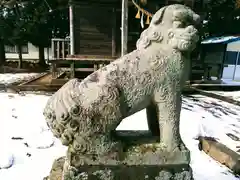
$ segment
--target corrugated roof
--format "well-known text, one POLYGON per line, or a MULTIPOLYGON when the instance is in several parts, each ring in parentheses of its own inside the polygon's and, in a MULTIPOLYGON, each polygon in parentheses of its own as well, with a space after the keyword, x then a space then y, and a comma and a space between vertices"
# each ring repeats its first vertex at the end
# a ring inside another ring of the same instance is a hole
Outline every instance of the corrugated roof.
POLYGON ((221 43, 226 44, 232 42, 238 41, 240 40, 240 36, 224 36, 220 37, 215 37, 203 40, 201 43, 202 44, 206 44, 221 43))

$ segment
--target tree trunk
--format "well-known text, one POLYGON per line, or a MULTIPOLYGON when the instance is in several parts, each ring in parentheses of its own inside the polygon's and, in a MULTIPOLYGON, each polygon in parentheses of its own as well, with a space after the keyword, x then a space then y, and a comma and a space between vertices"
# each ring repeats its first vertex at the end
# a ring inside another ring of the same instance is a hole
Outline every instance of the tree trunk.
POLYGON ((22 52, 22 46, 18 44, 17 47, 19 59, 18 68, 21 69, 23 65, 22 52))
POLYGON ((4 64, 6 60, 5 51, 4 42, 1 38, 0 40, 0 66, 4 65, 4 64))
POLYGON ((44 47, 40 46, 39 47, 39 65, 43 67, 46 67, 45 57, 44 52, 44 47))

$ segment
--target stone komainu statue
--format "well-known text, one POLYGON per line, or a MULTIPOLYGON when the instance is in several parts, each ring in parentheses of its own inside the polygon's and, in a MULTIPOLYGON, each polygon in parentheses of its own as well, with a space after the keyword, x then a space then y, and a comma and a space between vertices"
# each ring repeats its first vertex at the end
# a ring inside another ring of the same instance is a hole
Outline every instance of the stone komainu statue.
POLYGON ((179 123, 181 107, 181 90, 188 75, 188 71, 190 63, 190 53, 195 47, 198 40, 197 31, 194 26, 199 23, 200 17, 187 7, 182 5, 171 5, 161 8, 153 17, 150 26, 142 32, 140 39, 137 42, 137 49, 130 53, 116 60, 110 64, 96 71, 83 80, 73 79, 68 82, 49 99, 45 108, 44 113, 48 125, 56 137, 61 139, 62 143, 69 146, 67 156, 70 160, 72 165, 76 167, 83 164, 85 160, 81 160, 81 156, 89 157, 89 159, 98 161, 106 157, 115 159, 119 159, 122 149, 121 142, 112 141, 111 133, 120 123, 122 119, 146 108, 149 127, 153 134, 159 136, 163 151, 181 151, 184 146, 179 133, 179 123))

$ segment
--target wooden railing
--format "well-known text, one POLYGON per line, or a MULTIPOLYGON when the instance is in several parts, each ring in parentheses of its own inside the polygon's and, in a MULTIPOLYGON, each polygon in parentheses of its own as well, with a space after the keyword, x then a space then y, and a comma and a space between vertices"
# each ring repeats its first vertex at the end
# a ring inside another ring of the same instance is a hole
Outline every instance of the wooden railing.
POLYGON ((56 39, 52 39, 51 47, 52 49, 52 58, 53 60, 64 59, 69 55, 70 51, 70 40, 68 39, 64 39, 54 38, 56 39))

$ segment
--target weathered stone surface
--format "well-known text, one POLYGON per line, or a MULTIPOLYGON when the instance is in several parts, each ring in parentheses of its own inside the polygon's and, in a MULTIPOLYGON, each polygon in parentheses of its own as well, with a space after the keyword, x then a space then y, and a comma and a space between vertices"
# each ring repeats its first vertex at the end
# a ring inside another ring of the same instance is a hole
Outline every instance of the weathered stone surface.
POLYGON ((86 178, 86 175, 90 179, 98 179, 96 176, 100 173, 105 179, 108 175, 110 179, 123 179, 129 176, 130 180, 139 177, 138 179, 152 179, 153 177, 157 177, 161 179, 186 179, 191 179, 192 175, 189 167, 190 157, 189 151, 183 151, 180 153, 160 154, 161 152, 159 143, 155 142, 157 140, 153 137, 150 137, 147 131, 134 132, 126 131, 117 132, 119 139, 126 140, 128 147, 126 152, 126 156, 124 161, 120 161, 113 163, 113 161, 109 161, 106 158, 104 162, 91 162, 92 158, 88 159, 86 155, 81 157, 85 161, 85 165, 80 165, 77 167, 70 166, 67 162, 71 158, 62 157, 57 160, 53 163, 53 166, 48 180, 55 180, 58 178, 62 180, 62 176, 65 176, 64 180, 67 179, 82 179, 86 178), (146 141, 153 142, 151 143, 144 143, 144 139, 146 141), (63 170, 63 165, 64 166, 64 173, 63 170))
MULTIPOLYGON (((64 180, 120 180, 124 179, 133 180, 187 180, 192 180, 192 173, 191 169, 188 164, 177 164, 145 165, 128 165, 122 164, 117 166, 105 165, 86 165, 78 168, 70 167, 68 171, 64 175, 64 180)), ((54 163, 51 171, 49 176, 47 180, 61 180, 63 173, 64 157, 61 157, 54 163)))
POLYGON ((149 166, 145 165, 137 166, 109 166, 104 165, 100 166, 87 166, 78 170, 72 169, 71 172, 67 173, 64 178, 66 180, 120 180, 124 179, 133 180, 192 180, 192 173, 190 167, 186 165, 185 166, 181 165, 165 165, 167 166, 161 165, 149 166))
POLYGON ((52 167, 51 172, 50 170, 50 174, 49 176, 44 178, 43 180, 60 180, 62 179, 63 167, 65 160, 66 157, 61 157, 57 159, 56 159, 53 164, 52 167))
POLYGON ((67 159, 74 163, 74 166, 78 168, 79 167, 85 164, 90 165, 97 165, 101 164, 108 165, 119 165, 123 164, 132 165, 148 165, 169 164, 189 164, 190 162, 190 152, 187 150, 181 150, 183 151, 176 150, 172 152, 164 151, 164 147, 162 147, 160 143, 147 143, 149 144, 143 143, 145 144, 134 145, 126 147, 127 151, 124 152, 124 159, 122 160, 117 160, 113 158, 111 158, 111 154, 110 154, 106 156, 93 157, 93 154, 85 153, 87 154, 73 154, 71 149, 69 147, 67 155, 67 159))
POLYGON ((231 169, 234 173, 239 174, 240 174, 240 155, 227 147, 224 145, 218 142, 212 138, 204 137, 200 137, 200 140, 202 148, 206 154, 207 154, 217 161, 231 169))
MULTIPOLYGON (((66 167, 81 167, 85 164, 91 164, 95 165, 100 163, 110 165, 116 165, 122 162, 135 163, 124 151, 124 141, 113 140, 112 133, 123 119, 147 107, 147 116, 149 127, 153 135, 158 136, 160 141, 157 146, 157 155, 159 159, 158 163, 169 162, 176 162, 181 163, 183 159, 188 159, 189 152, 185 147, 181 139, 179 131, 179 126, 181 106, 181 91, 189 74, 190 60, 190 53, 195 47, 195 45, 198 40, 197 31, 194 26, 199 22, 199 16, 190 9, 185 6, 179 5, 172 5, 161 8, 153 17, 149 28, 143 31, 137 43, 137 49, 106 66, 101 68, 90 75, 81 82, 77 79, 73 79, 68 82, 51 97, 47 103, 44 112, 48 125, 56 137, 60 138, 63 144, 68 146, 66 167)), ((147 156, 140 161, 153 162, 147 156)))

